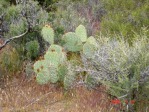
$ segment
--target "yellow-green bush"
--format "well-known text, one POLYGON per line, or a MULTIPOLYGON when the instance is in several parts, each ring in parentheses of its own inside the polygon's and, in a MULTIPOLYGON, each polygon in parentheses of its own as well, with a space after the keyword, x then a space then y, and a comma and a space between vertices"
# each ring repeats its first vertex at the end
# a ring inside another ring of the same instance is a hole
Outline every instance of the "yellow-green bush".
POLYGON ((148 27, 149 25, 149 1, 147 0, 124 0, 102 0, 102 2, 104 5, 106 11, 106 15, 102 18, 101 25, 101 32, 105 35, 115 35, 115 34, 119 35, 124 38, 130 42, 135 38, 134 33, 135 32, 140 32, 140 29, 143 27, 148 27))
POLYGON ((6 47, 0 51, 0 72, 1 72, 0 74, 5 77, 6 76, 11 77, 11 75, 12 75, 18 71, 19 71, 21 67, 21 63, 19 55, 15 48, 11 47, 12 46, 8 46, 6 47))

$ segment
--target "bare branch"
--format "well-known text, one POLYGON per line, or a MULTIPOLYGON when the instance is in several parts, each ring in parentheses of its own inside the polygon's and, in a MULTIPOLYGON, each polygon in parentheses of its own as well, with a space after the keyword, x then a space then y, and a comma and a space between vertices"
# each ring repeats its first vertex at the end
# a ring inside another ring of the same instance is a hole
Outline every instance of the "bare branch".
POLYGON ((28 29, 27 31, 20 35, 12 37, 8 39, 0 46, 0 50, 5 47, 8 43, 10 43, 12 40, 17 39, 21 37, 22 37, 28 33, 28 29))

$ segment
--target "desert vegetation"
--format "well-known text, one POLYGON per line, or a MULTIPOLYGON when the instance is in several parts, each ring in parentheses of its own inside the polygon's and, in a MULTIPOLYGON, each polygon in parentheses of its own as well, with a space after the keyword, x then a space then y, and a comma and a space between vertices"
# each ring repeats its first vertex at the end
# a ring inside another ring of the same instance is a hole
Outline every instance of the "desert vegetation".
POLYGON ((1 0, 0 3, 0 112, 66 112, 149 112, 149 0, 127 0, 123 1, 119 0, 82 0, 84 1, 76 0, 1 0))

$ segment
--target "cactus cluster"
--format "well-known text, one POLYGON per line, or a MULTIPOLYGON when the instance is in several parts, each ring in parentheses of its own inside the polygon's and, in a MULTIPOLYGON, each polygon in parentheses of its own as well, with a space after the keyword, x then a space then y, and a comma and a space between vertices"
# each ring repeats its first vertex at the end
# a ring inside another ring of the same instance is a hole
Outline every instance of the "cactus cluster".
POLYGON ((60 80, 61 80, 62 75, 65 75, 66 70, 65 66, 61 66, 66 64, 67 58, 65 52, 64 52, 62 47, 61 46, 52 44, 49 48, 44 56, 45 57, 41 60, 37 61, 34 65, 34 70, 37 75, 37 77, 36 78, 38 83, 43 84, 50 82, 55 83, 60 80))
POLYGON ((83 25, 79 25, 76 29, 75 32, 70 32, 66 33, 63 37, 64 43, 65 41, 64 47, 69 51, 74 52, 79 51, 83 51, 83 53, 87 58, 91 58, 94 53, 97 49, 98 45, 96 39, 92 36, 88 38, 87 37, 87 32, 84 26, 83 25))
MULTIPOLYGON (((49 25, 45 25, 42 30, 41 33, 45 41, 49 42, 50 46, 47 51, 44 55, 42 60, 39 60, 34 63, 34 70, 36 74, 36 79, 39 84, 45 84, 49 82, 55 83, 59 81, 63 82, 63 85, 67 87, 72 84, 69 84, 74 81, 76 74, 72 69, 70 71, 69 67, 73 65, 67 64, 70 62, 68 62, 65 50, 61 46, 54 44, 54 31, 49 25)), ((93 54, 97 47, 97 45, 96 41, 94 37, 91 37, 87 38, 87 33, 85 28, 83 25, 79 25, 76 29, 75 32, 69 32, 63 35, 63 41, 65 42, 64 47, 67 51, 75 52, 80 51, 78 52, 82 51, 87 57, 91 57, 91 54, 93 54)))
POLYGON ((66 66, 64 66, 66 63, 67 59, 66 54, 64 50, 61 46, 57 45, 54 44, 54 32, 52 28, 48 25, 45 25, 43 28, 41 33, 43 37, 46 40, 44 41, 50 42, 48 43, 52 45, 49 47, 42 60, 39 60, 34 63, 34 71, 37 75, 36 74, 36 79, 39 84, 45 84, 49 82, 55 83, 61 80, 62 80, 63 76, 65 75, 67 70, 66 71, 66 66))
POLYGON ((70 32, 66 33, 63 37, 64 43, 65 41, 64 47, 69 51, 76 52, 77 51, 81 51, 82 49, 83 44, 82 43, 81 39, 73 32, 70 32))

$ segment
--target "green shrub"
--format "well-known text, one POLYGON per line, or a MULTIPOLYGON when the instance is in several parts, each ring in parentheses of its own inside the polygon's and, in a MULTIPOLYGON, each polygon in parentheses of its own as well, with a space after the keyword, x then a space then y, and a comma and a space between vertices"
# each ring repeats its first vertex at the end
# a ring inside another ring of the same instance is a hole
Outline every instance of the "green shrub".
MULTIPOLYGON (((139 101, 138 97, 144 94, 144 93, 141 88, 145 88, 148 84, 149 74, 148 76, 149 70, 149 44, 149 40, 145 37, 147 36, 140 35, 142 36, 136 35, 137 39, 133 42, 132 46, 128 46, 130 45, 122 39, 120 40, 113 39, 107 38, 103 38, 103 37, 99 39, 99 45, 98 49, 93 55, 91 59, 89 60, 85 59, 88 57, 84 56, 82 57, 84 64, 85 70, 90 77, 94 80, 95 84, 102 84, 106 86, 110 94, 122 100, 123 101, 136 99, 134 100, 139 101)), ((131 109, 130 106, 129 109, 131 109)))
POLYGON ((20 65, 21 67, 22 61, 18 58, 20 58, 18 53, 15 48, 11 47, 12 46, 8 46, 2 50, 0 54, 0 69, 1 73, 0 74, 4 76, 5 78, 7 77, 11 77, 17 72, 20 70, 20 65))
POLYGON ((27 55, 30 59, 34 59, 38 57, 39 51, 39 45, 38 41, 34 41, 36 40, 32 41, 31 41, 27 43, 26 44, 27 55))
POLYGON ((102 2, 104 5, 106 11, 106 15, 102 18, 101 25, 101 32, 105 35, 111 35, 115 36, 115 34, 120 36, 123 38, 124 38, 130 42, 135 38, 134 33, 135 32, 140 32, 140 28, 143 27, 148 27, 149 21, 149 4, 148 0, 144 0, 140 1, 136 0, 127 0, 123 1, 119 0, 115 1, 116 0, 102 0, 102 2))
MULTIPOLYGON (((1 32, 0 33, 0 37, 4 39, 4 40, 9 39, 12 37, 20 36, 22 34, 27 31, 29 32, 24 36, 20 38, 14 39, 12 43, 11 41, 11 45, 16 51, 18 56, 18 60, 16 60, 16 63, 18 63, 25 60, 26 59, 31 58, 29 59, 34 59, 38 56, 39 52, 39 41, 40 43, 40 49, 42 45, 43 46, 44 42, 42 42, 40 38, 41 36, 39 32, 38 31, 42 29, 43 25, 47 22, 48 17, 48 13, 44 10, 41 7, 38 3, 39 2, 31 0, 23 1, 14 1, 14 3, 14 4, 10 4, 13 2, 9 0, 0 0, 0 16, 2 16, 0 22, 0 28, 1 32), (16 5, 15 2, 16 2, 17 2, 16 5), (38 40, 38 42, 37 41, 35 40, 38 40)), ((12 58, 8 59, 5 59, 7 64, 11 62, 11 61, 12 58), (9 59, 10 61, 10 62, 7 62, 9 59)), ((8 71, 12 68, 11 67, 7 67, 8 71)), ((18 66, 18 69, 22 67, 23 66, 18 66)), ((6 58, 8 56, 4 57, 6 58)), ((11 66, 11 65, 12 64, 8 65, 11 66)))
POLYGON ((57 8, 56 8, 57 10, 53 12, 49 12, 49 20, 53 26, 54 27, 60 26, 60 27, 64 28, 66 32, 70 31, 74 31, 76 27, 80 24, 82 24, 86 27, 86 31, 87 29, 89 35, 93 35, 98 31, 100 26, 99 27, 99 22, 105 11, 104 10, 102 3, 98 0, 94 0, 90 1, 86 0, 81 1, 77 0, 59 0, 58 2, 54 4, 57 8))

